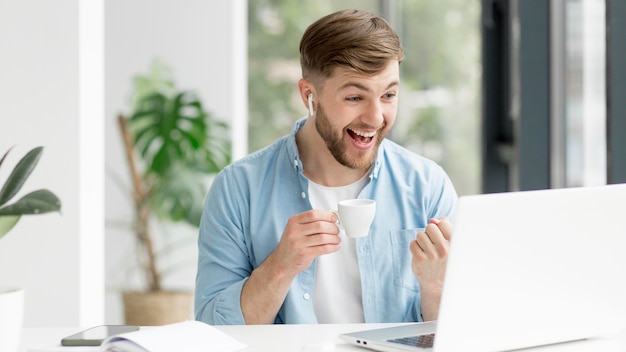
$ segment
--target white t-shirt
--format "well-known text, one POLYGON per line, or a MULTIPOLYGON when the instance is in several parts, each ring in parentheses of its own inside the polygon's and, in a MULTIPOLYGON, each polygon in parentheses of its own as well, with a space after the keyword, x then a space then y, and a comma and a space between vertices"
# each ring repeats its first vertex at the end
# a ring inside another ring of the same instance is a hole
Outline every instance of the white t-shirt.
MULTIPOLYGON (((360 323, 364 322, 361 285, 355 239, 346 237, 344 231, 340 230, 341 244, 339 251, 318 257, 316 271, 315 286, 313 296, 313 303, 318 323, 360 323)), ((325 187, 309 181, 309 199, 314 209, 337 210, 337 203, 342 200, 356 198, 369 180, 367 173, 362 179, 350 185, 339 187, 325 187)))

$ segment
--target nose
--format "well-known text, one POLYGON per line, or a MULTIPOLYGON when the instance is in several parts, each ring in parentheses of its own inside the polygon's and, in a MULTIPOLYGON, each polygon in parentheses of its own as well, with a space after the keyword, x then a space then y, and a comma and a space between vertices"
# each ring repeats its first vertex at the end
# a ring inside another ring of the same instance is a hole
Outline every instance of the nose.
POLYGON ((367 107, 367 111, 363 114, 361 118, 362 122, 373 127, 377 127, 381 126, 384 120, 384 116, 385 112, 384 107, 382 102, 377 100, 372 100, 370 104, 369 103, 367 107))

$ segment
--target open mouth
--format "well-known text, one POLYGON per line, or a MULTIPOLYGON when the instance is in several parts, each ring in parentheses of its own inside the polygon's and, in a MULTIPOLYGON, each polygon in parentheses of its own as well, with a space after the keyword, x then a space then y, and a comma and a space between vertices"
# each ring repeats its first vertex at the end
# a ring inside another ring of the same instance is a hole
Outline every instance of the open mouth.
POLYGON ((347 132, 352 139, 356 144, 364 146, 368 146, 373 140, 374 136, 376 135, 377 131, 368 131, 370 132, 355 130, 349 128, 348 127, 347 132))

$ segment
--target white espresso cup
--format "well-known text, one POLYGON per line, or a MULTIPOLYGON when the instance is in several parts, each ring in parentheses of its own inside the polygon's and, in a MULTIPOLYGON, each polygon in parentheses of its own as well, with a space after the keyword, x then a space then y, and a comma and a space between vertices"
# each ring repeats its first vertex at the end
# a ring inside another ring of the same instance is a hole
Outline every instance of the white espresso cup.
POLYGON ((376 211, 376 201, 369 199, 349 199, 338 202, 338 211, 332 211, 338 216, 337 225, 344 230, 347 237, 360 237, 367 236, 376 211))

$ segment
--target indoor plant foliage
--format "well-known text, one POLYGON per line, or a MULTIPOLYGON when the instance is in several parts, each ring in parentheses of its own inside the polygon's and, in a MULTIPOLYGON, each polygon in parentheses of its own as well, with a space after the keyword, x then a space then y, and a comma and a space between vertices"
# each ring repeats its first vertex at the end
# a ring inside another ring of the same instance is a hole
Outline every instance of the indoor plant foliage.
MULTIPOLYGON (((22 215, 34 215, 47 213, 61 210, 61 203, 58 197, 53 193, 46 189, 42 189, 31 192, 25 195, 13 203, 7 204, 20 190, 34 169, 38 162, 43 151, 43 147, 36 147, 27 153, 17 164, 10 174, 0 190, 0 238, 7 234, 17 223, 22 215)), ((10 148, 0 159, 0 168, 10 152, 10 148)))
MULTIPOLYGON (((31 192, 9 204, 12 199, 17 195, 37 164, 41 156, 43 147, 36 147, 30 151, 17 163, 0 189, 0 238, 4 237, 17 223, 23 215, 34 215, 60 211, 61 203, 58 197, 48 190, 42 189, 31 192)), ((18 347, 22 328, 24 297, 24 289, 16 287, 0 287, 0 351, 15 351, 18 347)), ((0 159, 0 168, 4 164, 11 148, 0 159)))
POLYGON ((231 161, 231 148, 226 124, 218 121, 206 110, 194 92, 177 90, 169 77, 169 70, 162 65, 155 64, 148 75, 140 75, 134 78, 132 111, 128 117, 119 116, 118 120, 133 184, 133 198, 135 210, 134 234, 140 246, 139 258, 145 274, 146 292, 163 292, 162 276, 164 269, 159 266, 159 251, 149 221, 154 217, 162 222, 183 222, 198 228, 205 196, 208 190, 208 177, 216 173, 231 161))

